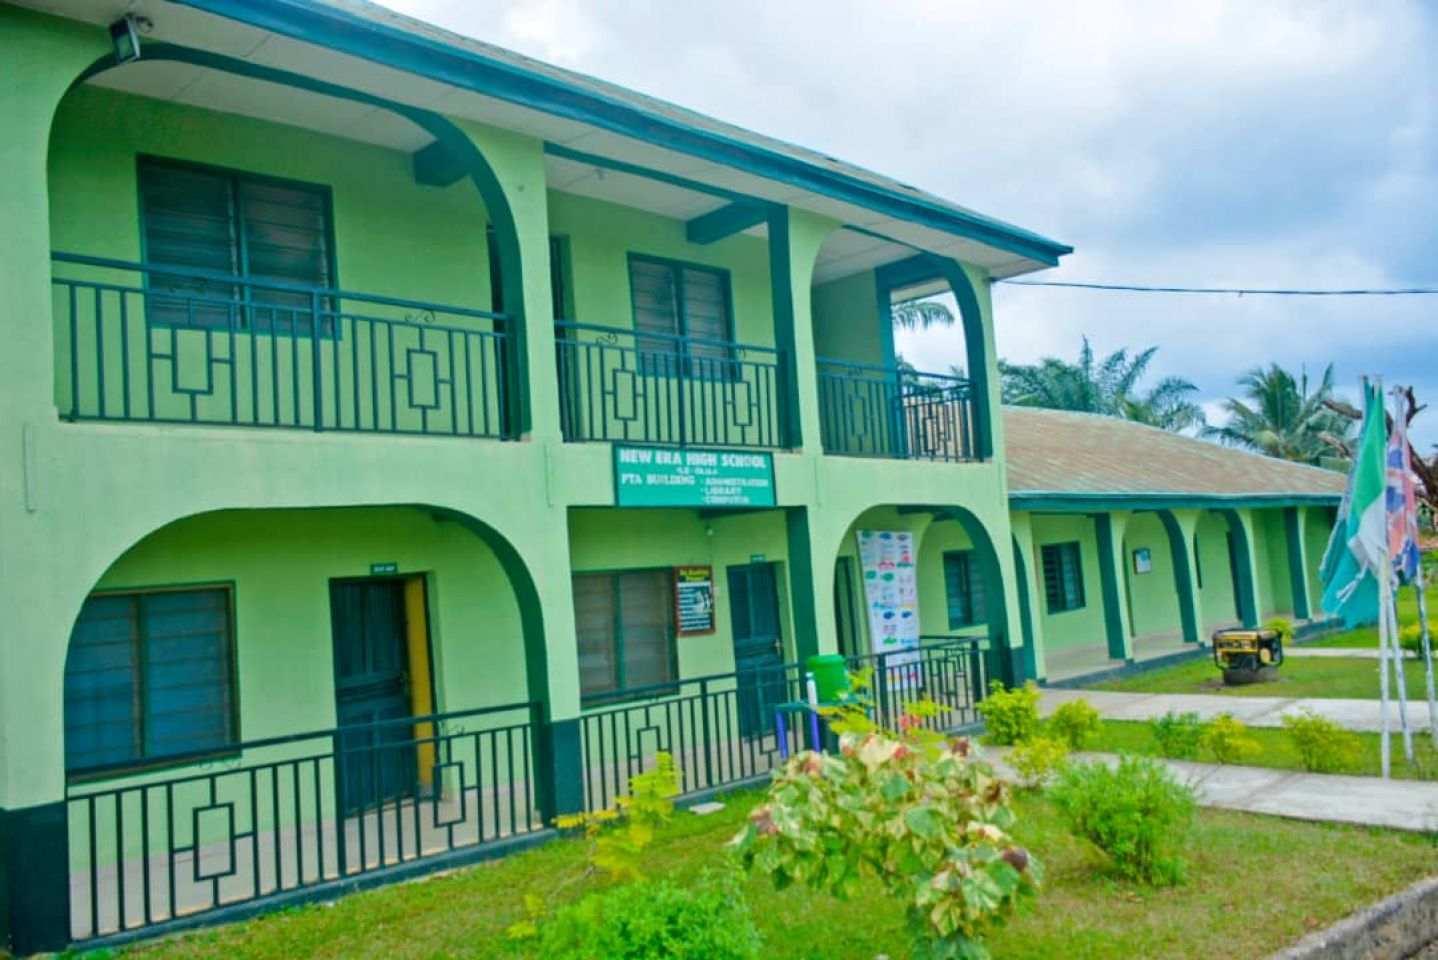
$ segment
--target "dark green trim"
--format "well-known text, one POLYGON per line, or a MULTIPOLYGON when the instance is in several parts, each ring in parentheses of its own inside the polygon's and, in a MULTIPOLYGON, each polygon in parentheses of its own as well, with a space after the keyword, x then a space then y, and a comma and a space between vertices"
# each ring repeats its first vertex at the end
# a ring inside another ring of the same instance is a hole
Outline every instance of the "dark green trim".
POLYGON ((782 405, 779 414, 779 444, 793 450, 803 445, 802 420, 799 399, 799 380, 797 368, 792 259, 788 208, 772 205, 768 209, 767 226, 770 276, 771 280, 773 328, 776 348, 779 352, 779 399, 782 405))
POLYGON ((544 153, 590 166, 607 169, 637 177, 656 181, 738 203, 765 203, 756 197, 628 162, 578 150, 547 141, 543 145, 544 153))
POLYGON ((686 238, 691 244, 708 245, 766 222, 768 215, 768 205, 755 202, 735 201, 687 221, 685 226, 686 238))
POLYGON ((427 186, 448 187, 463 178, 467 172, 462 161, 441 142, 436 141, 412 153, 412 171, 416 183, 427 186))
POLYGON ((39 806, 10 810, 0 809, 0 951, 10 950, 17 956, 63 950, 70 938, 69 840, 65 802, 57 802, 39 806))
POLYGON ((803 507, 784 507, 787 545, 786 565, 789 576, 789 605, 795 660, 802 663, 819 652, 813 559, 810 537, 810 524, 807 509, 803 507))
POLYGON ((1311 608, 1305 559, 1306 552, 1300 515, 1297 507, 1287 507, 1283 512, 1294 616, 1298 620, 1308 620, 1311 616, 1311 608))
POLYGON ((539 808, 542 822, 552 824, 556 816, 581 812, 584 808, 584 780, 575 773, 584 770, 579 718, 543 723, 536 739, 536 768, 541 771, 540 780, 553 785, 542 798, 539 808))
POLYGON ((1201 641, 1198 611, 1199 599, 1194 590, 1195 578, 1190 562, 1190 552, 1181 526, 1173 512, 1169 510, 1158 510, 1157 515, 1168 536, 1180 613, 1182 635, 1185 643, 1197 643, 1201 641))
POLYGON ((1123 622, 1123 609, 1115 556, 1115 544, 1111 517, 1107 514, 1097 514, 1093 516, 1097 545, 1105 627, 1109 658, 1113 660, 1129 660, 1126 631, 1123 622))
POLYGON ((1028 580, 1028 571, 1023 550, 1015 536, 1012 540, 1013 556, 1023 644, 1023 680, 1039 679, 1039 667, 1033 627, 1033 612, 1031 606, 1031 595, 1028 580))
POLYGON ((732 131, 693 119, 693 114, 665 111, 619 88, 577 83, 557 71, 541 72, 465 49, 339 7, 300 0, 180 0, 195 8, 446 84, 586 124, 868 209, 976 241, 1052 266, 1072 248, 1039 235, 953 206, 896 184, 878 183, 834 166, 826 166, 793 150, 741 140, 732 131))
MULTIPOLYGON (((480 193, 499 243, 501 276, 504 290, 524 291, 521 244, 513 213, 497 174, 473 142, 447 118, 434 113, 324 81, 230 57, 167 43, 146 44, 143 59, 181 62, 360 103, 393 112, 414 123, 444 145, 461 162, 480 193)), ((525 296, 513 297, 504 323, 495 325, 510 336, 505 364, 504 391, 504 414, 510 434, 517 436, 529 432, 531 421, 528 371, 525 296)), ((96 61, 73 82, 71 88, 118 66, 112 53, 96 61)))
POLYGON ((1337 506, 1342 494, 1235 494, 1231 495, 1142 492, 1126 493, 1087 493, 1052 491, 1019 491, 1009 493, 1010 509, 1034 512, 1071 513, 1089 513, 1101 510, 1127 510, 1257 508, 1293 506, 1337 506))
POLYGON ((1256 597, 1256 585, 1249 540, 1246 528, 1236 509, 1215 510, 1227 522, 1232 544, 1231 565, 1236 574, 1233 586, 1239 619, 1244 627, 1253 628, 1258 627, 1258 615, 1256 597))

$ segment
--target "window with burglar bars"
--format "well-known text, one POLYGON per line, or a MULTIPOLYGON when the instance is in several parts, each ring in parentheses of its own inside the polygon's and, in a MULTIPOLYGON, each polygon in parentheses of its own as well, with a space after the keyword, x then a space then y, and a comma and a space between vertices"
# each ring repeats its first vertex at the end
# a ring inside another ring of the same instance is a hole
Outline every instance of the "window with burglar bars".
POLYGON ((691 375, 716 377, 729 375, 728 362, 733 358, 733 349, 724 345, 733 339, 728 272, 711 268, 631 255, 629 263, 636 332, 664 335, 660 337, 636 337, 636 343, 648 373, 674 373, 682 369, 691 375), (694 342, 669 338, 696 338, 710 342, 694 342))
POLYGON ((1042 562, 1047 609, 1050 614, 1082 608, 1085 602, 1080 546, 1078 541, 1045 545, 1041 549, 1042 562))
POLYGON ((64 681, 66 770, 71 773, 163 759, 168 756, 223 749, 237 742, 235 711, 230 591, 223 587, 136 593, 97 593, 87 599, 72 631, 64 681))
MULTIPOLYGON (((328 188, 256 177, 219 169, 142 157, 138 167, 145 257, 149 263, 250 279, 321 288, 334 287, 330 199, 328 188)), ((156 274, 150 279, 149 322, 164 325, 247 329, 260 332, 308 335, 312 331, 314 300, 309 292, 177 275, 156 274), (246 301, 243 310, 235 305, 236 300, 246 301)), ((328 313, 333 306, 325 299, 319 309, 328 313)))
POLYGON ((667 569, 575 574, 573 582, 581 690, 584 698, 623 697, 626 690, 673 682, 678 676, 674 623, 673 571, 667 569))
POLYGON ((943 554, 943 561, 948 610, 949 629, 964 628, 985 622, 987 617, 983 584, 978 565, 975 561, 972 551, 951 551, 943 554))

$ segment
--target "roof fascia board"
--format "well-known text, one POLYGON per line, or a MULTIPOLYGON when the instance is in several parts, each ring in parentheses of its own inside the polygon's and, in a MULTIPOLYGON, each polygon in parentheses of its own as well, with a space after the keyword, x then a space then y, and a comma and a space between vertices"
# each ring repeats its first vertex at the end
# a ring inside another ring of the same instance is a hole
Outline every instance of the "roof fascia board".
POLYGON ((1010 509, 1034 512, 1077 513, 1120 510, 1267 508, 1306 506, 1335 506, 1341 501, 1341 494, 1186 494, 1160 493, 1078 493, 1026 491, 1010 493, 1010 509))
POLYGON ((703 158, 756 175, 982 243, 1052 266, 1073 248, 1037 234, 981 216, 954 209, 751 144, 571 84, 362 17, 356 13, 301 0, 175 0, 196 9, 424 77, 703 158))

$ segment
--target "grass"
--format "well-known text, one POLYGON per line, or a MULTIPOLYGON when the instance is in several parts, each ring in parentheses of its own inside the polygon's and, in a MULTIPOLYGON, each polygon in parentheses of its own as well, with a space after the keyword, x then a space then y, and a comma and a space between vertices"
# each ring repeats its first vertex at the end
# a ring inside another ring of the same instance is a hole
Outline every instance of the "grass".
MULTIPOLYGON (((1238 698, 1259 697, 1379 699, 1379 660, 1341 657, 1320 659, 1292 657, 1286 660, 1278 670, 1279 679, 1275 682, 1229 687, 1222 685, 1219 671, 1209 659, 1194 660, 1179 665, 1094 684, 1092 689, 1129 692, 1179 694, 1216 694, 1238 698)), ((1424 671, 1421 662, 1409 661, 1405 663, 1407 695, 1412 700, 1423 703, 1426 699, 1424 671)))
MULTIPOLYGON (((1018 801, 1022 820, 1017 837, 1044 861, 1048 876, 1039 905, 991 939, 995 956, 1009 960, 1198 957, 1258 958, 1430 873, 1434 850, 1430 840, 1415 835, 1330 825, 1301 823, 1213 810, 1202 810, 1187 846, 1191 873, 1185 886, 1164 890, 1131 887, 1111 878, 1096 854, 1064 831, 1051 806, 1041 798, 1027 795, 1018 801)), ((505 939, 505 927, 522 917, 525 892, 545 893, 579 860, 581 849, 575 841, 559 841, 506 859, 418 882, 352 895, 334 903, 292 910, 123 951, 126 960, 288 960, 292 958, 430 960, 530 957, 533 953, 505 939)), ((897 959, 907 955, 901 909, 872 891, 847 904, 797 888, 777 893, 765 880, 750 879, 746 890, 766 941, 765 960, 870 960, 881 952, 897 959)), ((753 792, 732 797, 725 811, 703 819, 684 814, 659 834, 652 849, 653 872, 688 878, 723 861, 722 848, 759 797, 753 792)))
MULTIPOLYGON (((1084 749, 1097 752, 1138 754, 1152 756, 1161 756, 1149 724, 1140 722, 1104 721, 1102 733, 1084 749)), ((1301 772, 1304 768, 1298 754, 1286 732, 1280 729, 1250 727, 1247 732, 1260 746, 1261 751, 1255 758, 1245 761, 1246 765, 1301 772)), ((1393 758, 1392 775, 1400 779, 1438 780, 1438 752, 1433 749, 1426 730, 1414 730, 1416 764, 1410 767, 1403 758, 1401 742, 1395 735, 1392 741, 1393 758)), ((1381 739, 1378 734, 1355 733, 1359 743, 1359 748, 1351 763, 1337 773, 1361 776, 1379 776, 1381 772, 1380 747, 1381 739)))
MULTIPOLYGON (((1314 641, 1313 646, 1324 647, 1374 649, 1378 648, 1378 635, 1376 627, 1363 627, 1328 638, 1324 638, 1314 641)), ((1400 626, 1418 621, 1416 588, 1404 587, 1399 590, 1397 598, 1397 609, 1400 626)), ((1425 590, 1427 604, 1432 616, 1438 621, 1438 587, 1425 590)), ((1429 571, 1428 576, 1430 580, 1434 579, 1433 572, 1429 571)))

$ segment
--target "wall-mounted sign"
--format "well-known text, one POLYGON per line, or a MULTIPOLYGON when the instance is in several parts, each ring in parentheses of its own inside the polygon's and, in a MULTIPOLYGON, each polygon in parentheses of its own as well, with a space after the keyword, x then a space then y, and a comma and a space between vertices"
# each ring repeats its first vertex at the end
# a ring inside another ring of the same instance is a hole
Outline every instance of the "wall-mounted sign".
POLYGON ((766 554, 760 553, 750 554, 749 561, 752 564, 762 564, 767 562, 767 558, 766 554))
POLYGON ((1133 567, 1135 574, 1146 574, 1152 572, 1152 558, 1150 548, 1144 547, 1133 550, 1133 567))
POLYGON ((613 449, 616 498, 617 505, 623 507, 772 507, 776 504, 772 454, 764 452, 722 451, 629 446, 616 444, 613 449))
POLYGON ((715 632, 713 575, 712 566, 682 566, 675 568, 675 598, 677 633, 682 636, 709 634, 715 632))
POLYGON ((370 573, 372 576, 393 575, 398 573, 399 567, 397 562, 370 563, 370 573))

